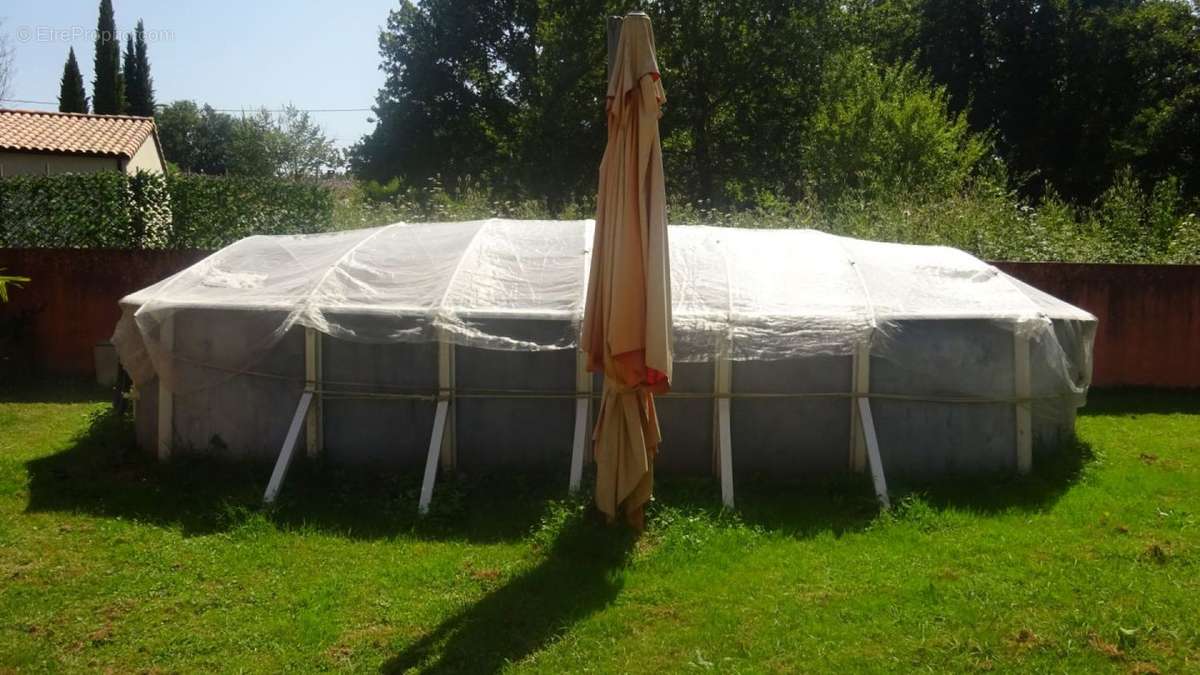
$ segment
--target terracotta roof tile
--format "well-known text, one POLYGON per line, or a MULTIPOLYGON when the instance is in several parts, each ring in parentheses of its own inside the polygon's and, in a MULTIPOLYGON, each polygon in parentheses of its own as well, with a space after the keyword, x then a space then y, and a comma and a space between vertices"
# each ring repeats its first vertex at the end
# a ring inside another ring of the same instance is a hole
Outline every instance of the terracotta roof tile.
POLYGON ((43 152, 132 157, 148 136, 155 132, 154 119, 146 117, 103 115, 0 109, 0 150, 43 152))

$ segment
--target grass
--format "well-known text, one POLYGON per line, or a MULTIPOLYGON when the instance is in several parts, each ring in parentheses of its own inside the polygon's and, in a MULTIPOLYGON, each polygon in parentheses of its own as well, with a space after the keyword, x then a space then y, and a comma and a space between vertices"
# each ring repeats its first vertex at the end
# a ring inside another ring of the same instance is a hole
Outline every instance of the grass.
POLYGON ((556 480, 481 478, 443 484, 429 519, 414 518, 417 479, 299 464, 273 511, 257 506, 269 467, 180 462, 163 468, 131 451, 129 423, 106 413, 101 393, 79 384, 0 390, 0 671, 281 671, 285 670, 484 671, 1043 671, 1176 672, 1200 669, 1200 394, 1097 393, 1079 420, 1080 446, 1026 479, 1005 478, 930 486, 906 493, 890 516, 875 511, 865 479, 826 485, 739 487, 740 512, 722 512, 713 481, 664 481, 641 541, 593 522, 583 502, 564 499, 556 480))

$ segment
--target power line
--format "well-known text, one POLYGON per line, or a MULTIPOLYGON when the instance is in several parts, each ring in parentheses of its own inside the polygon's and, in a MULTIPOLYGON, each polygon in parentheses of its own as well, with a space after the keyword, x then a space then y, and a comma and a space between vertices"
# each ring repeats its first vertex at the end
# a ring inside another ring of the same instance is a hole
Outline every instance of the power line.
POLYGON ((3 98, 5 99, 0 99, 0 101, 6 102, 17 103, 35 104, 52 105, 57 105, 59 102, 53 102, 33 100, 17 99, 3 98))
MULTIPOLYGON (((298 112, 317 113, 367 112, 372 112, 372 108, 295 108, 298 112)), ((273 113, 287 112, 287 108, 242 107, 244 108, 213 108, 213 111, 229 113, 256 112, 263 110, 273 113)), ((48 101, 10 98, 0 99, 2 102, 44 105, 58 105, 58 101, 48 101)))
MULTIPOLYGON (((373 108, 294 108, 298 112, 321 113, 354 112, 371 112, 373 108)), ((245 108, 213 108, 213 110, 220 112, 256 112, 262 110, 269 112, 278 113, 285 112, 289 109, 285 108, 270 109, 253 107, 247 107, 245 108)))

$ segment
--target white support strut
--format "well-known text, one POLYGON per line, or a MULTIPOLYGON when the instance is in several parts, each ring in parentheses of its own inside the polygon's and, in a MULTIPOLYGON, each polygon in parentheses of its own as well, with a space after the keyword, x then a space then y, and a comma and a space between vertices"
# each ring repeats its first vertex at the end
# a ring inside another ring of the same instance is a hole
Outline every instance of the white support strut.
POLYGON ((434 422, 423 478, 418 507, 419 514, 424 515, 428 513, 431 500, 438 467, 438 458, 441 453, 450 400, 442 399, 437 402, 434 422))
POLYGON ((439 341, 439 359, 438 364, 439 392, 434 421, 422 482, 417 512, 422 516, 428 513, 436 480, 439 463, 448 470, 454 468, 456 461, 455 454, 453 392, 455 379, 454 370, 454 345, 442 334, 439 341))
POLYGON ((890 502, 872 413, 869 399, 865 397, 859 397, 857 402, 867 447, 867 456, 876 495, 883 510, 890 510, 890 502))
MULTIPOLYGON (((163 375, 160 371, 158 381, 157 422, 157 457, 160 462, 170 461, 174 437, 174 402, 173 393, 165 386, 163 375)), ((174 335, 174 315, 168 315, 162 322, 160 326, 160 342, 169 359, 174 357, 175 342, 174 335)), ((178 382, 178 373, 171 372, 171 378, 178 382)))
POLYGON ((1014 371, 1015 417, 1016 465, 1018 474, 1028 474, 1032 468, 1031 384, 1030 355, 1030 346, 1028 337, 1014 332, 1014 371))
POLYGON ((727 508, 734 508, 734 491, 731 442, 730 401, 729 395, 731 390, 732 374, 732 363, 723 352, 714 364, 715 375, 714 382, 714 416, 715 442, 717 453, 717 461, 721 484, 722 502, 727 508))
POLYGON ((301 429, 313 398, 313 392, 305 391, 302 395, 288 430, 282 447, 264 495, 264 503, 269 504, 274 503, 292 461, 301 429))
POLYGON ((443 334, 439 341, 439 356, 438 371, 440 396, 451 403, 447 406, 446 421, 446 430, 443 437, 440 453, 441 466, 444 470, 451 471, 457 466, 456 425, 455 419, 454 392, 456 376, 455 369, 455 346, 443 334))
POLYGON ((588 432, 590 428, 590 407, 592 384, 592 375, 587 369, 587 354, 577 350, 576 389, 574 430, 569 479, 569 491, 572 495, 578 492, 581 482, 585 450, 589 436, 588 432))
POLYGON ((306 432, 306 449, 309 458, 316 458, 323 450, 323 409, 321 389, 322 371, 322 334, 311 328, 305 328, 305 377, 306 381, 305 390, 314 393, 314 398, 307 417, 306 432))
POLYGON ((731 446, 730 409, 730 398, 720 398, 718 402, 718 413, 720 429, 720 457, 722 501, 727 508, 734 508, 734 493, 731 446))
POLYGON ((858 407, 858 400, 870 393, 870 344, 862 344, 857 347, 852 357, 852 391, 853 395, 850 402, 851 425, 850 430, 850 455, 849 462, 851 470, 856 473, 861 473, 866 467, 867 448, 861 418, 858 407))

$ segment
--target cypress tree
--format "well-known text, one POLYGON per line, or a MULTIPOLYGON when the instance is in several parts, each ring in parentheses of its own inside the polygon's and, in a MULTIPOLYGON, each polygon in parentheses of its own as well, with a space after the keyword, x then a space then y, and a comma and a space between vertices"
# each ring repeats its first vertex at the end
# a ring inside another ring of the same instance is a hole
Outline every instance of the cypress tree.
POLYGON ((147 53, 147 44, 145 38, 144 23, 140 18, 136 27, 134 56, 136 63, 135 71, 137 82, 137 94, 136 98, 131 95, 130 110, 131 114, 143 116, 153 116, 155 112, 155 100, 153 86, 153 80, 150 74, 150 66, 147 53))
POLYGON ((138 105, 140 98, 139 84, 140 80, 137 70, 138 65, 135 53, 135 49, 133 36, 130 34, 126 36, 126 45, 123 57, 122 68, 122 78, 125 86, 124 97, 123 113, 135 115, 142 114, 134 111, 138 105))
POLYGON ((123 83, 120 71, 120 47, 111 0, 101 0, 95 42, 93 94, 93 110, 98 114, 120 114, 124 106, 123 83))
POLYGON ((72 47, 70 48, 60 84, 59 107, 60 112, 88 113, 88 103, 83 79, 72 47))

